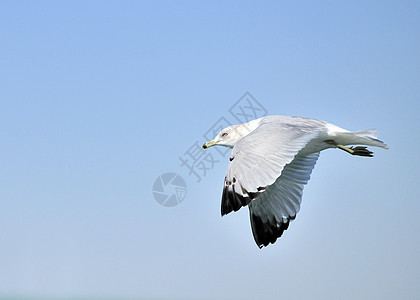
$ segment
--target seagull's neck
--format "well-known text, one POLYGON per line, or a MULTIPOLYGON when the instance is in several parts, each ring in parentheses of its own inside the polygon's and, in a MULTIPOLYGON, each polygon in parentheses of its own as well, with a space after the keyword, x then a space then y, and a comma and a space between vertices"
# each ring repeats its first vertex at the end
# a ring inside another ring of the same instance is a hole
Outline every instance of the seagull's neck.
POLYGON ((259 118, 243 124, 242 123, 243 127, 242 127, 244 132, 243 136, 245 136, 247 135, 256 129, 260 125, 261 121, 262 118, 259 118))
POLYGON ((259 119, 253 120, 249 122, 237 125, 233 125, 229 128, 231 128, 235 131, 234 139, 232 139, 227 143, 223 144, 219 142, 220 145, 232 148, 236 145, 236 143, 246 136, 252 132, 259 126, 261 122, 261 118, 259 119))

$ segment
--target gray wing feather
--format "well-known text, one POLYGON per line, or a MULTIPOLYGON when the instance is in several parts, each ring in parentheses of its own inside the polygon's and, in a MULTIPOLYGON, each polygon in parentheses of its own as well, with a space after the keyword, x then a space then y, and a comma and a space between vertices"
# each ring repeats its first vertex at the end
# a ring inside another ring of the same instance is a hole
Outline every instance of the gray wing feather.
POLYGON ((255 241, 260 248, 276 241, 288 227, 290 220, 294 219, 299 211, 304 186, 307 182, 319 156, 319 152, 304 156, 297 156, 290 164, 286 165, 280 177, 269 187, 255 199, 249 203, 250 218, 252 230, 255 241))
MULTIPOLYGON (((299 126, 294 118, 288 118, 280 122, 263 121, 259 127, 239 141, 232 150, 230 161, 225 178, 222 200, 221 211, 222 215, 228 214, 229 212, 238 210, 243 206, 247 205, 271 186, 281 175, 285 166, 291 163, 300 150, 306 146, 311 140, 317 137, 324 123, 315 120, 307 119, 300 119, 299 126)), ((299 180, 299 175, 295 173, 295 179, 299 180)), ((292 176, 292 174, 286 174, 286 176, 292 176)))

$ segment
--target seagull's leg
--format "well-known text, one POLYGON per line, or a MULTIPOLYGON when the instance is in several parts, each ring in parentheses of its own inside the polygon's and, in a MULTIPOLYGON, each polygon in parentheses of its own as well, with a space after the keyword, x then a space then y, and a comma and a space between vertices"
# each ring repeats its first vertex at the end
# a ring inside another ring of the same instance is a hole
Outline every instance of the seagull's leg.
POLYGON ((335 141, 331 140, 326 140, 325 142, 332 145, 336 146, 338 148, 351 154, 354 155, 362 156, 373 157, 373 152, 367 149, 367 147, 358 146, 356 147, 347 147, 343 145, 337 144, 335 141))

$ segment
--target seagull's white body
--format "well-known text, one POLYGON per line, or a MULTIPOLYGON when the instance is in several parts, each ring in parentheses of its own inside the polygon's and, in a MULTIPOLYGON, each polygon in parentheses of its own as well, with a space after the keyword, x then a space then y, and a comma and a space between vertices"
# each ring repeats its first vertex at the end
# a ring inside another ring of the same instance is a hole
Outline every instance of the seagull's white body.
POLYGON ((387 149, 387 145, 377 139, 377 130, 367 130, 355 132, 351 132, 329 123, 313 119, 287 116, 267 116, 250 122, 225 128, 211 141, 204 144, 203 149, 215 145, 220 145, 233 148, 225 179, 222 200, 222 215, 238 210, 243 206, 249 205, 251 225, 255 241, 260 248, 276 241, 288 227, 290 220, 294 219, 299 210, 304 186, 308 181, 313 168, 319 156, 319 152, 328 148, 339 148, 354 155, 373 156, 371 152, 364 147, 348 148, 344 145, 363 145, 381 147, 387 149))

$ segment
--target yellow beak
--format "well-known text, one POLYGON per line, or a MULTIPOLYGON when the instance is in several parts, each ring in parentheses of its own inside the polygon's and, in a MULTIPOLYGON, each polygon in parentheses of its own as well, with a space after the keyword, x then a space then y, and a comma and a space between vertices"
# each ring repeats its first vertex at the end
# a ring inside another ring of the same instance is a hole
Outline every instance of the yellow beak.
POLYGON ((202 149, 204 149, 208 148, 217 144, 218 143, 213 140, 212 140, 210 141, 209 141, 204 144, 203 143, 202 149))

